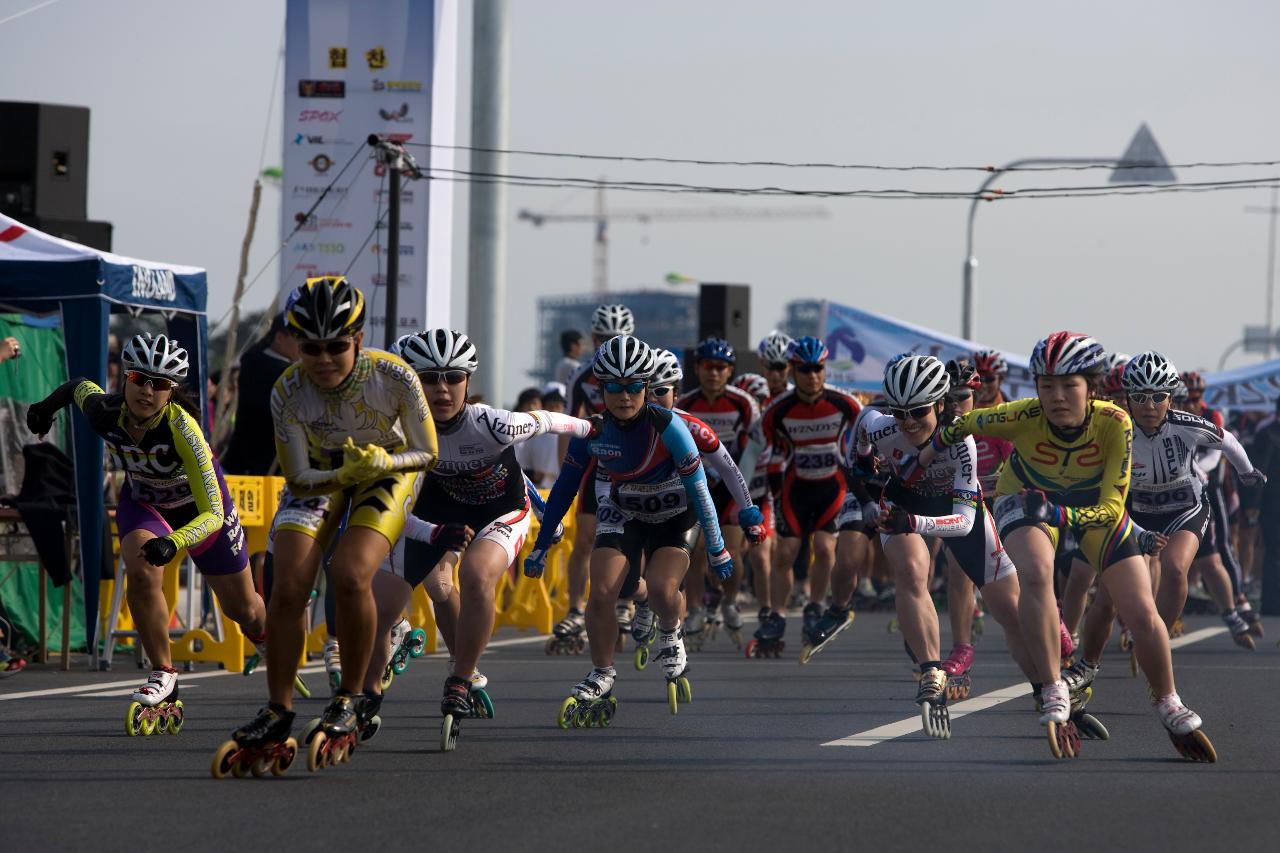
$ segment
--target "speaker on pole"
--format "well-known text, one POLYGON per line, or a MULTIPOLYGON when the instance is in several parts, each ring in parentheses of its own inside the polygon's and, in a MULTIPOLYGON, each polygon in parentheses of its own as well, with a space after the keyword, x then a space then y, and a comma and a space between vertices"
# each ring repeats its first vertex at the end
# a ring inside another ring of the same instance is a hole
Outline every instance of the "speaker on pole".
POLYGON ((750 338, 750 286, 737 284, 704 284, 700 286, 698 334, 700 340, 712 337, 721 337, 727 340, 741 355, 752 350, 753 344, 750 338))

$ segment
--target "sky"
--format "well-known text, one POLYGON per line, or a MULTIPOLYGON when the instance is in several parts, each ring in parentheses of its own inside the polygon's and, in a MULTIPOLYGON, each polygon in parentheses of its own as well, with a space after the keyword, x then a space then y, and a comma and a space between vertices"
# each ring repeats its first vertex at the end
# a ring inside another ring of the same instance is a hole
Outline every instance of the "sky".
MULTIPOLYGON (((1147 122, 1171 163, 1280 159, 1280 114, 1273 105, 1280 74, 1280 4, 1269 2, 1083 2, 1067 5, 986 2, 917 4, 658 0, 643 4, 543 0, 511 3, 510 143, 511 148, 722 159, 993 166, 1024 157, 1118 157, 1142 121, 1147 122)), ((62 0, 8 20, 41 0, 0 0, 0 98, 84 105, 92 108, 89 214, 114 223, 116 252, 208 268, 211 320, 229 307, 252 184, 260 166, 280 164, 280 91, 271 91, 283 29, 284 0, 228 0, 215 4, 62 0)), ((1183 368, 1213 369, 1245 325, 1264 324, 1269 218, 1243 209, 1269 204, 1269 189, 1087 199, 1002 201, 979 206, 976 223, 978 341, 1025 354, 1047 332, 1066 327, 1092 333, 1111 350, 1159 349, 1183 368)), ((610 231, 610 280, 615 287, 660 286, 667 272, 753 286, 752 333, 763 336, 792 298, 830 298, 958 335, 967 201, 830 200, 825 220, 616 224, 610 231)), ((508 193, 506 397, 523 385, 537 296, 591 291, 591 225, 533 226, 515 220, 518 209, 589 212, 591 192, 513 187, 508 193)), ((900 187, 963 191, 977 189, 981 173, 904 173, 588 163, 512 156, 508 169, 531 174, 833 189, 900 187)), ((609 192, 610 208, 812 207, 810 200, 697 197, 609 192)), ((459 193, 452 327, 466 328, 466 192, 459 193)), ((278 191, 267 188, 249 269, 260 271, 278 243, 278 191)), ((1002 177, 1000 188, 1105 183, 1106 173, 1054 172, 1002 177)), ((1280 167, 1179 170, 1182 181, 1280 175, 1280 167)), ((268 267, 244 301, 248 309, 268 304, 279 275, 268 267)), ((469 90, 469 15, 463 13, 463 110, 469 90)), ((1236 353, 1228 367, 1260 358, 1236 353)), ((470 120, 464 111, 459 122, 465 144, 470 120)))

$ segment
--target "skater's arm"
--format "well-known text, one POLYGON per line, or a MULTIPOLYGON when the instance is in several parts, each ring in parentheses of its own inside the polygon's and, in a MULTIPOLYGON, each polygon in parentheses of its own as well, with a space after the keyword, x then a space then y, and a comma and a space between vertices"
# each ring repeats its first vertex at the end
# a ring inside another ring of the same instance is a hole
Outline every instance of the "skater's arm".
POLYGON ((754 505, 749 493, 748 483, 743 472, 733 460, 731 455, 723 444, 719 443, 712 453, 704 455, 703 458, 709 468, 715 472, 728 488, 734 501, 741 510, 754 505))
POLYGON ((426 401, 424 392, 417 377, 406 367, 402 380, 399 422, 405 436, 406 446, 403 450, 389 455, 390 471, 429 471, 434 467, 438 458, 438 441, 433 419, 426 401))
POLYGON ((173 439, 173 447, 180 459, 197 509, 197 515, 189 522, 166 536, 179 549, 189 549, 200 544, 216 534, 223 526, 225 515, 221 489, 213 462, 213 455, 195 419, 177 404, 169 403, 165 413, 173 439))
POLYGON ((560 523, 573 501, 589 468, 590 451, 587 438, 572 438, 561 471, 549 494, 541 522, 535 548, 550 548, 555 528, 560 523))
POLYGON ((292 372, 286 371, 273 389, 271 399, 275 446, 282 476, 286 479, 291 494, 296 497, 311 497, 331 494, 342 489, 338 469, 323 469, 312 467, 309 456, 306 430, 287 401, 281 382, 292 372))
POLYGON ((972 438, 968 438, 944 451, 948 462, 954 466, 952 489, 952 514, 940 516, 911 515, 913 531, 926 536, 936 536, 941 538, 962 537, 971 533, 976 518, 979 496, 975 459, 976 453, 972 438))
POLYGON ((661 434, 662 440, 670 453, 689 500, 697 513, 702 527, 709 559, 726 552, 714 504, 711 498, 698 450, 683 420, 672 416, 661 434))
POLYGON ((405 517, 404 536, 419 542, 431 543, 439 526, 408 512, 405 517))
POLYGON ((932 444, 936 451, 959 442, 966 436, 981 435, 1012 440, 1029 421, 1042 416, 1042 411, 1038 399, 1031 398, 980 409, 975 409, 959 417, 936 432, 932 444))
POLYGON ((56 413, 74 401, 87 416, 93 416, 100 408, 106 393, 95 383, 81 376, 62 384, 45 398, 29 405, 26 417, 27 427, 34 435, 45 435, 51 429, 53 420, 56 413))

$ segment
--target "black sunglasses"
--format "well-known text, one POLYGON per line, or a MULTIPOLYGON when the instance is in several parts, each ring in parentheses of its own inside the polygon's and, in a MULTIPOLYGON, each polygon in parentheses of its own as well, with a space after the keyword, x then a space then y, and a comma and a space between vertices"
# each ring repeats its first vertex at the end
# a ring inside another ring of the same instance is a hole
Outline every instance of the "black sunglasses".
POLYGON ((904 420, 909 417, 916 420, 921 420, 935 408, 931 405, 925 405, 908 409, 893 407, 889 407, 887 410, 892 417, 897 420, 904 420))
POLYGON ((437 385, 442 381, 449 385, 457 385, 463 383, 468 378, 468 374, 464 371, 460 370, 453 370, 441 371, 427 370, 418 373, 421 383, 424 387, 437 385))
POLYGON ((797 372, 805 374, 814 374, 823 372, 825 369, 825 364, 819 363, 807 363, 803 364, 797 364, 794 368, 797 372))
POLYGON ((1127 399, 1133 403, 1141 405, 1149 402, 1156 404, 1162 403, 1169 399, 1171 395, 1167 392, 1136 392, 1127 394, 1127 399))
POLYGON ((770 362, 766 364, 766 370, 777 372, 781 372, 786 370, 788 366, 788 362, 770 362))
POLYGON ((302 353, 308 356, 317 357, 325 353, 334 356, 342 354, 350 350, 353 344, 353 340, 349 338, 324 341, 305 341, 299 343, 299 348, 302 353))
POLYGON ((972 398, 972 391, 967 389, 960 391, 952 391, 947 394, 948 399, 955 401, 964 401, 972 398))

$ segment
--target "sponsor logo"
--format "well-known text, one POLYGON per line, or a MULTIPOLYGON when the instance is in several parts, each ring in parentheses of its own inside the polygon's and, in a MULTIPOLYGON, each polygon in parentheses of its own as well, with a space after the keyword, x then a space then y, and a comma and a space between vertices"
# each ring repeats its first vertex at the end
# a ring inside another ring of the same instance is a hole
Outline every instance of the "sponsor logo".
POLYGON ((413 118, 409 117, 409 106, 406 101, 397 108, 388 109, 378 108, 378 115, 385 121, 390 121, 400 123, 413 123, 413 118))
POLYGON ((317 217, 314 213, 308 217, 304 212, 298 212, 293 219, 299 224, 298 231, 341 230, 350 229, 354 226, 351 222, 329 217, 317 217))
POLYGON ((173 274, 170 270, 156 269, 150 269, 135 265, 132 269, 132 296, 136 298, 142 298, 167 301, 171 302, 176 301, 176 282, 173 274))
POLYGON ((298 93, 301 98, 345 98, 345 82, 340 80, 313 80, 306 79, 298 81, 298 93))
MULTIPOLYGON (((375 287, 386 285, 386 275, 382 273, 378 273, 370 276, 370 284, 375 287)), ((402 273, 398 275, 398 283, 402 285, 409 283, 409 275, 402 273)))
POLYGON ((329 170, 333 164, 332 158, 324 154, 318 154, 308 162, 317 174, 323 174, 329 170))
MULTIPOLYGON (((408 190, 402 189, 400 193, 400 200, 402 204, 412 204, 414 200, 413 190, 408 190)), ((375 202, 386 202, 390 191, 387 189, 378 189, 374 191, 374 198, 375 202)))
POLYGON ((302 122, 310 122, 329 123, 338 122, 341 118, 343 110, 334 110, 302 109, 298 116, 297 121, 302 122))
POLYGON ((308 134, 299 132, 295 134, 294 145, 351 145, 350 140, 332 137, 316 134, 308 134))
POLYGON ((385 81, 375 78, 372 82, 372 87, 373 91, 407 91, 418 92, 422 90, 422 82, 410 80, 389 80, 385 81))
POLYGON ((330 69, 343 69, 347 68, 347 48, 336 46, 329 48, 327 52, 328 60, 328 65, 330 69))
MULTIPOLYGON (((292 190, 292 197, 316 196, 324 192, 327 188, 309 185, 295 185, 292 190)), ((348 188, 333 186, 328 188, 329 194, 333 196, 340 197, 345 196, 348 188)))
MULTIPOLYGON (((399 255, 403 257, 410 256, 414 256, 415 252, 413 245, 401 245, 399 248, 399 255)), ((371 253, 376 254, 383 254, 387 252, 387 248, 380 245, 381 244, 373 243, 370 248, 371 253)))
POLYGON ((385 68, 388 63, 386 52, 383 46, 377 46, 365 51, 365 57, 369 70, 379 70, 385 68))
POLYGON ((315 273, 318 269, 318 265, 314 263, 296 263, 293 269, 296 271, 301 271, 310 274, 315 273))
POLYGON ((345 253, 345 244, 338 242, 298 242, 293 245, 293 251, 297 252, 308 253, 314 252, 324 254, 341 254, 345 253))

